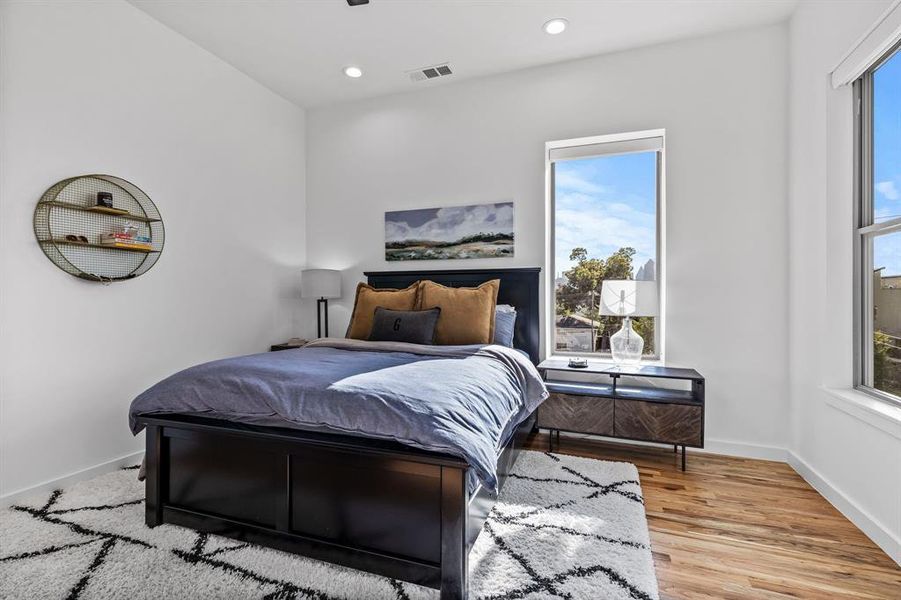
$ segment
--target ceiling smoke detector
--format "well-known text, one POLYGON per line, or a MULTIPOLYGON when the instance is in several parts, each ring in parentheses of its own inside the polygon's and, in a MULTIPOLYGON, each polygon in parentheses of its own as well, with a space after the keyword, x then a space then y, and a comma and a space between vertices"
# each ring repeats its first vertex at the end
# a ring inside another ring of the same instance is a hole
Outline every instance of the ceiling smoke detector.
POLYGON ((410 75, 411 80, 415 82, 428 80, 450 75, 454 74, 448 63, 443 63, 413 70, 406 72, 410 75))

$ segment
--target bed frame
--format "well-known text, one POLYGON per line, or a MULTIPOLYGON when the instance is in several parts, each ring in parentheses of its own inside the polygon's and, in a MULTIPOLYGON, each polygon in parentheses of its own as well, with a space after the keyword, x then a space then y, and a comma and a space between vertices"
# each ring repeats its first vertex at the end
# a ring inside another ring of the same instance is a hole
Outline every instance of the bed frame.
MULTIPOLYGON (((468 597, 468 555, 497 496, 481 486, 467 490, 468 464, 460 458, 411 448, 395 442, 335 434, 246 425, 185 415, 166 414, 138 417, 146 428, 146 524, 151 527, 167 523, 238 539, 441 590, 440 600, 462 600, 468 597)), ((514 345, 529 354, 534 363, 538 358, 538 268, 518 269, 366 272, 370 284, 376 287, 404 287, 421 278, 452 286, 473 286, 492 279, 501 279, 498 302, 515 306, 518 312, 514 345)), ((498 470, 501 486, 536 421, 533 414, 512 433, 499 457, 498 470)))

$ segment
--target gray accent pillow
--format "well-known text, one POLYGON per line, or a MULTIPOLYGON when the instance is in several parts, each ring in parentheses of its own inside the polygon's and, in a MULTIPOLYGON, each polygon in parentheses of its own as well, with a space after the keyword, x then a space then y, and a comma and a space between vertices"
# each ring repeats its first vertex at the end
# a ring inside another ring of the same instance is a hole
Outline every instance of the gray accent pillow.
POLYGON ((495 312, 495 329, 494 344, 513 347, 514 330, 517 313, 514 307, 507 305, 497 305, 495 312))
POLYGON ((376 306, 374 314, 371 332, 368 340, 373 341, 391 341, 430 345, 434 343, 435 330, 441 310, 438 306, 428 310, 413 311, 393 310, 376 306))

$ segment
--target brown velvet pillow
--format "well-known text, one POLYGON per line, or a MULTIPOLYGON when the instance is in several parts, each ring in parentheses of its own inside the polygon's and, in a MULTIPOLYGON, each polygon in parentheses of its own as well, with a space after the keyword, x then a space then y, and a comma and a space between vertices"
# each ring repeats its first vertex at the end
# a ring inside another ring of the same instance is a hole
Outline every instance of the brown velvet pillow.
POLYGON ((494 340, 496 302, 500 281, 496 279, 487 282, 475 288, 456 288, 444 286, 431 281, 420 281, 419 307, 423 310, 437 307, 441 309, 435 333, 435 343, 441 345, 489 344, 494 340))
POLYGON ((402 290, 387 288, 375 288, 362 282, 357 285, 355 302, 350 323, 346 334, 346 338, 368 340, 371 332, 376 306, 394 310, 414 310, 417 304, 419 281, 402 290))

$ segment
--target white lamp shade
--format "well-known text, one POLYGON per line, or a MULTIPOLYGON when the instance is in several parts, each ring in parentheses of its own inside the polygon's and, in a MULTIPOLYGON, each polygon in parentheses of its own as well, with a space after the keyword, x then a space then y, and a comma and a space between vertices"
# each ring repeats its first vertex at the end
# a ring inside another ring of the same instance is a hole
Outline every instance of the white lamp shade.
POLYGON ((337 270, 323 269, 308 269, 301 272, 301 298, 341 298, 341 272, 337 270))
POLYGON ((607 280, 602 282, 601 301, 601 314, 609 316, 657 316, 658 310, 657 281, 607 280))

